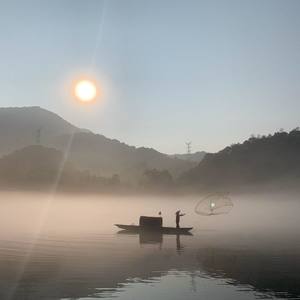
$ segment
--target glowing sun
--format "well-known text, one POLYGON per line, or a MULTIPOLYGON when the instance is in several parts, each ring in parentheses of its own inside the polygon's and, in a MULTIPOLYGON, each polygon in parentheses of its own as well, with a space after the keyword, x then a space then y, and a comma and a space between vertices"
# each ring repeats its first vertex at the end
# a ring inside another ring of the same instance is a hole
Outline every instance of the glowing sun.
POLYGON ((95 99, 97 95, 97 90, 96 86, 92 81, 86 80, 81 80, 75 84, 75 94, 78 99, 83 102, 89 102, 95 99))

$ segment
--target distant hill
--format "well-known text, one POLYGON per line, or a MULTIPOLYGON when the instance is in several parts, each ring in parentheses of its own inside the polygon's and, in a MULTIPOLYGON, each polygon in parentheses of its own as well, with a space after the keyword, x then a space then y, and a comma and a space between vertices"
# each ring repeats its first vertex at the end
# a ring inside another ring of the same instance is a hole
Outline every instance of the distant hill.
POLYGON ((176 154, 170 155, 171 157, 180 159, 194 162, 198 163, 204 158, 207 153, 203 151, 199 151, 194 153, 176 154))
POLYGON ((86 172, 78 170, 70 161, 65 159, 63 153, 55 149, 37 145, 32 145, 13 152, 0 158, 0 186, 6 188, 26 188, 30 187, 45 188, 59 188, 57 187, 82 188, 99 189, 117 183, 116 178, 108 178, 96 177, 86 172))
POLYGON ((137 148, 89 131, 77 128, 57 115, 39 107, 24 107, 22 108, 0 108, 0 155, 4 155, 16 150, 30 145, 39 144, 49 147, 55 148, 67 154, 69 159, 77 168, 90 171, 94 174, 104 176, 111 176, 116 173, 121 175, 122 179, 126 181, 135 181, 143 174, 145 170, 156 168, 160 170, 169 170, 173 176, 176 176, 196 165, 195 162, 174 158, 150 148, 137 148))
POLYGON ((55 136, 63 134, 71 133, 75 131, 80 131, 80 130, 55 114, 39 107, 13 107, 9 108, 0 108, 0 155, 7 154, 13 151, 24 147, 30 145, 36 144, 39 138, 41 143, 46 144, 55 136), (37 136, 39 135, 38 131, 40 131, 40 138, 37 136))
POLYGON ((207 154, 200 164, 183 174, 180 179, 182 184, 195 186, 199 188, 211 188, 234 187, 252 185, 269 184, 273 182, 292 182, 300 184, 300 131, 296 129, 288 133, 286 132, 278 132, 273 135, 258 137, 253 137, 240 144, 233 145, 215 154, 207 154))
POLYGON ((168 170, 175 177, 194 166, 196 163, 170 157, 153 149, 144 147, 138 148, 124 144, 116 140, 112 140, 107 138, 102 135, 90 133, 77 133, 72 136, 68 135, 63 135, 54 139, 51 145, 63 151, 67 150, 69 141, 72 141, 69 151, 69 157, 71 161, 76 162, 76 165, 82 169, 86 169, 90 170, 95 174, 103 176, 111 176, 116 173, 120 175, 122 179, 131 181, 131 179, 139 179, 145 170, 151 169, 168 170))
POLYGON ((54 183, 61 172, 63 178, 75 176, 74 175, 78 172, 69 161, 62 165, 64 158, 62 153, 55 149, 36 145, 26 147, 20 150, 17 150, 7 155, 3 156, 0 160, 0 181, 1 185, 11 184, 12 185, 25 184, 37 184, 54 183))

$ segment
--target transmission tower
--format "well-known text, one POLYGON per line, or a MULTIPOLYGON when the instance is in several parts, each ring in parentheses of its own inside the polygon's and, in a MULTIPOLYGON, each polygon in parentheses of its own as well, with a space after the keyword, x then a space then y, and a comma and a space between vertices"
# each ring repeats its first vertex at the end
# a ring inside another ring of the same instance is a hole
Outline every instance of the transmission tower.
POLYGON ((191 154, 191 146, 192 142, 186 142, 185 145, 186 143, 187 150, 187 154, 191 154))

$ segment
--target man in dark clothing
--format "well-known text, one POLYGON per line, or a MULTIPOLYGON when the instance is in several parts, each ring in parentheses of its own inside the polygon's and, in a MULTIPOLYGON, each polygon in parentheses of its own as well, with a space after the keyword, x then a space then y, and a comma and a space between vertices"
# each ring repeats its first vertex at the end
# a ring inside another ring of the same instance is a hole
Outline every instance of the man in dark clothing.
POLYGON ((179 210, 175 213, 176 217, 176 228, 180 228, 180 224, 179 226, 180 221, 180 217, 186 215, 184 214, 179 213, 182 211, 179 210))

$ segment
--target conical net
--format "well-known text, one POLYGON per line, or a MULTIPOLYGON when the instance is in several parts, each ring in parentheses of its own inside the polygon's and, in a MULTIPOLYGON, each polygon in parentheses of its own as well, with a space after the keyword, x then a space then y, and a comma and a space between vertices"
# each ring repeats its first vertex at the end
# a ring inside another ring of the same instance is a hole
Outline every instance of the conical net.
POLYGON ((197 204, 195 208, 195 212, 200 215, 207 216, 217 215, 228 214, 232 208, 233 207, 233 203, 230 198, 227 194, 217 193, 213 193, 202 198, 197 204))

